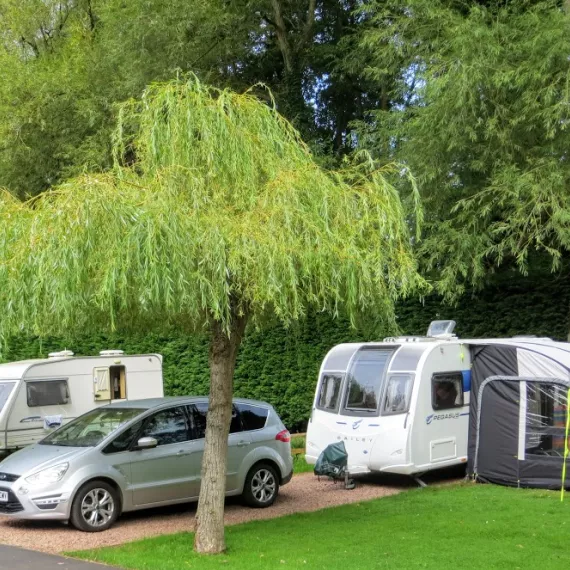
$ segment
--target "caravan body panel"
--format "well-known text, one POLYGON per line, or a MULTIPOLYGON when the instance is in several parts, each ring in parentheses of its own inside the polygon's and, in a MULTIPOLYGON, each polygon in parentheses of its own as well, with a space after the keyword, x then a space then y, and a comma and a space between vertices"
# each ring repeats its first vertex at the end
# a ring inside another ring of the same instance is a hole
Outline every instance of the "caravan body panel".
POLYGON ((35 442, 45 436, 52 429, 98 406, 125 399, 142 399, 163 396, 162 357, 156 354, 146 355, 134 355, 114 354, 107 356, 53 358, 12 363, 0 365, 0 390, 11 391, 2 406, 0 401, 0 451, 17 449, 35 442))
POLYGON ((410 444, 412 472, 417 473, 467 462, 467 446, 469 421, 469 392, 464 377, 469 375, 470 365, 470 356, 468 348, 458 342, 438 342, 433 348, 425 353, 419 371, 420 380, 416 384, 417 391, 413 400, 414 406, 411 415, 412 430, 410 444), (453 381, 456 388, 455 399, 453 403, 437 409, 433 402, 435 388, 434 384, 441 379, 453 381))
POLYGON ((463 373, 469 370, 469 354, 458 341, 406 341, 398 344, 392 342, 347 344, 333 348, 323 362, 307 433, 307 461, 313 464, 328 444, 344 440, 348 455, 348 467, 351 473, 384 472, 412 474, 466 461, 469 397, 463 390, 463 373), (432 406, 432 377, 443 373, 442 381, 448 384, 455 382, 458 387, 452 409, 434 410, 432 406), (358 391, 364 386, 367 396, 358 403, 358 391), (371 370, 376 370, 376 378, 371 370))

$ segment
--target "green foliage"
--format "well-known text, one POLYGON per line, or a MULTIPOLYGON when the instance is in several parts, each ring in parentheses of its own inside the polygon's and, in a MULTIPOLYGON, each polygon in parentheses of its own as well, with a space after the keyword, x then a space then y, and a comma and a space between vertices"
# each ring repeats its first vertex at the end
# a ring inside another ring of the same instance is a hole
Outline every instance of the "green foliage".
POLYGON ((0 184, 23 196, 34 195, 82 172, 109 168, 111 164, 110 136, 115 123, 114 104, 132 97, 138 97, 149 83, 173 78, 179 70, 200 72, 213 81, 225 75, 221 70, 227 69, 232 63, 245 57, 248 17, 226 9, 224 2, 199 0, 134 0, 126 3, 121 0, 28 0, 24 2, 0 0, 0 26, 4 40, 0 46, 0 66, 3 72, 0 87, 0 184))
POLYGON ((306 440, 305 436, 293 435, 291 438, 291 448, 294 449, 303 449, 304 451, 306 444, 306 440))
MULTIPOLYGON (((363 323, 354 330, 346 318, 334 319, 325 314, 311 313, 307 318, 288 328, 278 324, 266 327, 263 331, 249 330, 238 355, 234 384, 236 396, 266 400, 274 405, 288 428, 293 431, 304 431, 309 417, 320 365, 329 349, 340 343, 381 339, 398 332, 381 324, 367 325, 363 323)), ((457 322, 457 334, 464 338, 506 337, 530 333, 565 341, 569 324, 566 308, 570 303, 570 294, 567 287, 568 271, 557 275, 549 275, 538 269, 525 279, 514 271, 505 271, 495 278, 494 284, 473 295, 467 295, 454 307, 444 305, 438 297, 427 297, 423 303, 411 300, 398 303, 396 311, 399 331, 404 334, 425 334, 430 320, 454 318, 457 322)), ((92 334, 61 337, 31 338, 23 335, 11 338, 3 357, 9 361, 41 357, 66 347, 81 355, 93 355, 104 349, 119 348, 131 354, 157 352, 164 355, 165 392, 169 395, 209 394, 208 341, 205 336, 183 334, 176 330, 169 333, 92 334)))
POLYGON ((228 566, 235 570, 274 569, 278 567, 341 570, 348 568, 359 570, 382 568, 393 570, 420 568, 435 570, 443 568, 501 569, 516 568, 531 570, 538 567, 548 570, 563 570, 568 564, 565 529, 570 506, 568 502, 560 504, 558 492, 516 489, 487 485, 469 484, 410 490, 395 496, 307 513, 301 513, 266 521, 254 521, 227 528, 228 553, 219 557, 198 558, 191 551, 191 539, 188 533, 156 537, 124 545, 72 553, 82 558, 124 568, 152 570, 174 570, 186 566, 204 569, 228 566))
MULTIPOLYGON (((251 316, 258 327, 268 315, 288 324, 302 317, 311 306, 336 315, 342 309, 353 322, 359 313, 371 312, 388 323, 393 321, 393 300, 426 287, 416 270, 405 208, 387 176, 398 177, 401 171, 396 165, 379 168, 364 155, 343 171, 328 172, 319 167, 297 133, 274 109, 250 95, 212 89, 194 79, 150 86, 141 100, 123 105, 114 139, 116 162, 133 153, 137 162, 104 175, 85 175, 22 205, 5 192, 0 198, 0 257, 0 336, 23 328, 37 334, 139 327, 155 330, 177 327, 186 331, 208 325, 211 317, 229 329, 233 303, 251 316)), ((413 183, 414 215, 418 224, 422 214, 413 183)))
POLYGON ((298 454, 293 456, 293 470, 294 474, 306 473, 310 473, 314 471, 314 465, 309 464, 306 462, 304 454, 298 454))
POLYGON ((276 97, 279 110, 300 129, 305 139, 318 149, 324 161, 331 161, 331 154, 352 149, 349 121, 362 117, 365 110, 374 107, 376 99, 367 82, 354 70, 336 71, 347 49, 339 43, 342 38, 352 36, 357 19, 350 4, 339 0, 288 0, 168 0, 25 0, 0 0, 0 27, 4 41, 0 44, 0 184, 23 196, 34 195, 84 171, 105 170, 111 165, 110 135, 115 121, 114 105, 131 97, 139 97, 149 83, 171 79, 179 73, 193 72, 209 83, 241 91, 259 82, 269 85, 276 97), (277 12, 283 20, 277 25, 277 12))
POLYGON ((412 0, 404 2, 373 2, 364 8, 372 22, 362 37, 361 47, 374 61, 368 71, 374 78, 390 70, 399 70, 400 82, 394 96, 407 100, 404 105, 388 114, 379 111, 362 130, 364 144, 387 157, 405 162, 417 178, 426 200, 427 239, 418 248, 429 276, 434 278, 440 292, 453 297, 484 281, 498 265, 509 261, 525 273, 530 256, 539 251, 550 255, 555 269, 570 244, 570 205, 567 192, 570 176, 566 151, 570 143, 568 125, 570 66, 570 17, 554 2, 458 3, 445 0, 412 0))

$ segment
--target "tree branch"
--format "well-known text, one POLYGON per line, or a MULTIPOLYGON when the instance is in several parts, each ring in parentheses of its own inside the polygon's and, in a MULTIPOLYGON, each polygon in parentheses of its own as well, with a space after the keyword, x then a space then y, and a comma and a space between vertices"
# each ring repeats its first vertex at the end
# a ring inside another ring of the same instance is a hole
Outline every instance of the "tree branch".
POLYGON ((60 33, 61 32, 69 16, 70 12, 70 10, 68 6, 67 6, 65 12, 62 8, 62 6, 60 2, 59 8, 60 20, 58 25, 58 29, 60 33))
POLYGON ((275 29, 279 46, 284 60, 286 73, 291 73, 293 70, 293 55, 291 47, 287 37, 287 31, 283 16, 281 9, 281 5, 279 0, 271 0, 271 2, 273 9, 275 21, 275 29))
POLYGON ((308 10, 307 19, 303 31, 299 47, 303 47, 307 43, 311 37, 313 32, 314 25, 316 13, 316 0, 309 0, 309 6, 308 10))
POLYGON ((22 44, 27 45, 31 48, 36 56, 39 56, 39 50, 35 41, 33 42, 29 41, 23 36, 21 36, 21 40, 22 44))
POLYGON ((277 26, 277 24, 265 14, 261 14, 261 18, 270 25, 274 27, 275 29, 277 26))
POLYGON ((94 31, 96 24, 96 17, 93 11, 92 4, 91 0, 87 0, 87 11, 89 19, 90 25, 90 31, 94 31))

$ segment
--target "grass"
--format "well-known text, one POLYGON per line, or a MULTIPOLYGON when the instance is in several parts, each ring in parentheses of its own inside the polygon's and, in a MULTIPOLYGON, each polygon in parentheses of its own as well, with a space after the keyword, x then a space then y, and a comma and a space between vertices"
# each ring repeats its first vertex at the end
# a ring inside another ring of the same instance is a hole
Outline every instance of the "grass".
POLYGON ((131 569, 164 570, 230 568, 234 570, 245 570, 285 568, 325 570, 428 569, 438 570, 447 569, 567 569, 570 562, 568 535, 570 528, 570 502, 560 503, 558 494, 545 491, 523 490, 487 485, 468 484, 411 491, 387 498, 308 513, 302 513, 266 521, 256 521, 228 527, 226 533, 228 554, 210 557, 196 556, 192 550, 193 535, 186 533, 152 538, 122 546, 74 553, 79 557, 131 569))
POLYGON ((304 454, 297 454, 293 456, 293 470, 294 474, 309 472, 312 472, 314 469, 314 465, 309 465, 305 459, 304 454))
POLYGON ((291 438, 291 448, 294 449, 305 449, 306 441, 306 439, 304 435, 293 435, 291 438))

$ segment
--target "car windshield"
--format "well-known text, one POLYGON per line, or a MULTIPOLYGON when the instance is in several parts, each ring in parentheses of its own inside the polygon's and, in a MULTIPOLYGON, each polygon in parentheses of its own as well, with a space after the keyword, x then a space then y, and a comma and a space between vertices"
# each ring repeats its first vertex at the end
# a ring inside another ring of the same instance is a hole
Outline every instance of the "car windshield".
POLYGON ((52 445, 76 447, 95 447, 108 436, 116 431, 122 426, 145 410, 136 408, 112 408, 107 407, 95 409, 83 415, 60 428, 39 442, 42 445, 52 445))
POLYGON ((1 412, 8 399, 15 385, 15 382, 8 382, 0 381, 0 410, 1 412))

